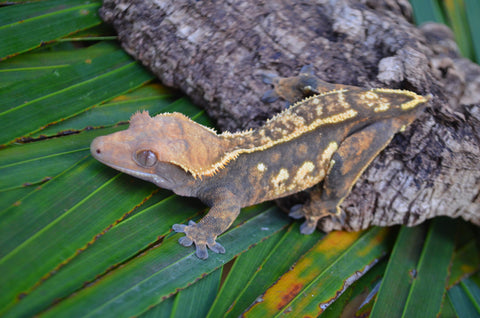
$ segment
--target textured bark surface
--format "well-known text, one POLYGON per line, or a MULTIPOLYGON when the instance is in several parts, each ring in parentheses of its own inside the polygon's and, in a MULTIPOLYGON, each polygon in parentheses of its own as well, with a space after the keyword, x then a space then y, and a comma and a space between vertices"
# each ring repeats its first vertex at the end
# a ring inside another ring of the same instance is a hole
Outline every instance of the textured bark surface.
MULTIPOLYGON (((105 0, 100 12, 105 21, 113 24, 125 49, 155 73, 165 84, 182 90, 196 103, 204 107, 220 129, 233 131, 258 126, 281 109, 283 102, 265 104, 259 99, 270 87, 262 81, 263 75, 295 76, 303 65, 312 64, 318 77, 326 81, 364 87, 384 87, 408 89, 424 95, 433 94, 428 109, 404 132, 397 135, 389 146, 378 156, 364 173, 341 206, 345 214, 343 225, 332 219, 324 221, 320 227, 325 230, 338 229, 359 230, 373 225, 416 224, 438 215, 460 216, 480 226, 480 85, 480 67, 460 57, 452 35, 446 27, 430 23, 419 29, 411 24, 412 11, 407 0, 364 0, 296 1, 280 0, 263 2, 259 1, 119 0, 105 0)), ((281 202, 287 206, 288 199, 281 202)))

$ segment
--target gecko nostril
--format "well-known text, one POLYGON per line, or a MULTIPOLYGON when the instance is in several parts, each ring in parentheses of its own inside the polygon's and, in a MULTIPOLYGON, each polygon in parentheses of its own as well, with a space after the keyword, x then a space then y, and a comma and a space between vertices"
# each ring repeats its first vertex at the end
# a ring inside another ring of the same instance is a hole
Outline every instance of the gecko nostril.
POLYGON ((101 153, 101 150, 100 149, 96 149, 96 153, 99 154, 101 153))

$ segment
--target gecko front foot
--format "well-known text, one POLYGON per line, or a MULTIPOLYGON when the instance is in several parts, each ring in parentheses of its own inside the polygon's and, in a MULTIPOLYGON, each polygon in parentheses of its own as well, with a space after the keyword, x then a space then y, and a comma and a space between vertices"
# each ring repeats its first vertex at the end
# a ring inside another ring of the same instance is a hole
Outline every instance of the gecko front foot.
POLYGON ((216 253, 225 253, 225 250, 223 246, 215 241, 216 236, 208 232, 203 226, 190 220, 188 225, 178 224, 173 224, 172 229, 177 232, 185 233, 185 236, 180 238, 179 241, 180 244, 187 247, 192 245, 194 243, 196 247, 196 255, 201 259, 207 259, 208 257, 207 247, 211 250, 216 253))

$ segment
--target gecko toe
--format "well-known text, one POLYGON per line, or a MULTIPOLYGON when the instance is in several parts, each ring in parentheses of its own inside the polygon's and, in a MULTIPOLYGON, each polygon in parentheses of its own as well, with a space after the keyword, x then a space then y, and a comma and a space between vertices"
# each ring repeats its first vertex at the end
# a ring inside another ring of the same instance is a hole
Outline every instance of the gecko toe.
POLYGON ((208 258, 208 254, 206 245, 204 244, 199 244, 197 245, 196 246, 196 256, 201 259, 206 259, 208 258))
POLYGON ((278 75, 271 73, 265 73, 263 74, 262 75, 262 80, 265 84, 269 84, 270 85, 274 83, 275 78, 278 78, 278 75))
POLYGON ((178 242, 183 246, 187 247, 192 245, 193 241, 189 238, 185 236, 180 238, 179 238, 178 242))
POLYGON ((272 103, 278 100, 279 96, 275 90, 271 89, 266 92, 265 93, 261 98, 261 101, 265 103, 272 103))
POLYGON ((307 220, 300 226, 300 230, 301 234, 308 235, 312 234, 315 231, 317 223, 318 220, 307 220))
POLYGON ((307 64, 309 65, 305 65, 301 68, 300 73, 300 74, 304 74, 313 75, 314 73, 313 64, 307 64))
POLYGON ((212 251, 216 253, 223 254, 225 253, 225 249, 221 244, 217 243, 214 243, 216 244, 210 246, 209 244, 209 247, 212 251))
POLYGON ((295 219, 299 219, 304 217, 305 215, 303 209, 303 205, 301 204, 297 204, 293 206, 292 206, 288 215, 292 218, 295 219))
POLYGON ((185 229, 187 226, 183 224, 174 224, 172 227, 173 230, 178 233, 185 233, 185 229))
POLYGON ((283 109, 288 109, 291 105, 292 107, 292 103, 288 102, 290 101, 285 101, 284 106, 283 104, 283 109))
POLYGON ((212 239, 208 239, 207 241, 207 245, 209 249, 216 253, 224 254, 225 252, 225 248, 220 244, 214 241, 216 240, 212 239))

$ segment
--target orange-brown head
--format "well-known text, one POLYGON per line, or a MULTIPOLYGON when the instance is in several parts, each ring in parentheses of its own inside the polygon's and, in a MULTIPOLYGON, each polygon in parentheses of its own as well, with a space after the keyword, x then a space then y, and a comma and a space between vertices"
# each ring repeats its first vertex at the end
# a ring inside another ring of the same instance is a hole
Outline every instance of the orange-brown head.
POLYGON ((91 145, 91 153, 97 160, 122 172, 153 182, 162 187, 169 188, 164 181, 157 179, 168 177, 172 178, 179 177, 179 173, 187 174, 196 178, 205 175, 204 171, 209 170, 224 154, 226 141, 218 136, 214 131, 195 122, 180 113, 173 113, 161 114, 151 118, 147 111, 135 113, 130 120, 130 127, 126 130, 95 138, 91 145), (161 173, 173 174, 176 176, 162 176, 161 173))

